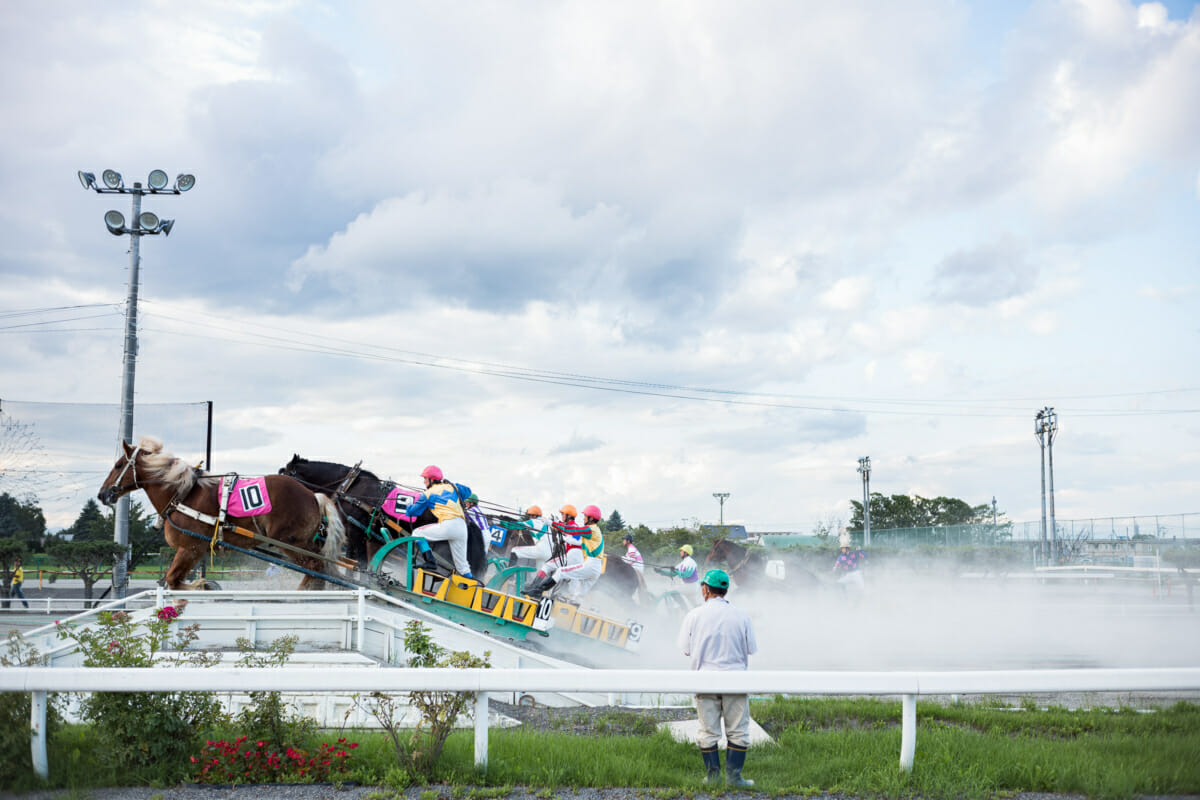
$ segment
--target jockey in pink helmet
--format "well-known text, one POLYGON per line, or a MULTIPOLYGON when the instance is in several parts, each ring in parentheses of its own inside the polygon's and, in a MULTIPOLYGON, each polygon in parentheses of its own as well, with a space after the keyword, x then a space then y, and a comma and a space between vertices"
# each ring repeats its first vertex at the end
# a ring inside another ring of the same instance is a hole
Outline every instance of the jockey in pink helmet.
POLYGON ((462 501, 471 493, 466 488, 447 481, 440 467, 429 465, 421 473, 425 486, 425 492, 407 508, 406 514, 413 517, 419 517, 427 510, 432 512, 438 522, 414 529, 414 536, 425 539, 417 543, 425 559, 426 569, 436 566, 427 541, 445 541, 449 543, 456 573, 469 578, 473 578, 467 556, 467 544, 468 530, 462 501))

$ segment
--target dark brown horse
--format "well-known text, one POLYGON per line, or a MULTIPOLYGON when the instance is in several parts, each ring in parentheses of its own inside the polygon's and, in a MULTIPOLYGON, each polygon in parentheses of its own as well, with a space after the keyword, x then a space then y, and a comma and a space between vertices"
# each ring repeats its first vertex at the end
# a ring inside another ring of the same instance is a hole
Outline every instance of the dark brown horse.
POLYGON ((787 565, 784 577, 778 577, 768 574, 768 560, 763 551, 744 546, 723 538, 717 540, 705 560, 705 566, 723 565, 736 585, 743 589, 814 587, 822 584, 821 580, 811 572, 795 565, 787 565))
MULTIPOLYGON (((163 528, 166 542, 177 551, 164 580, 168 588, 180 589, 188 572, 210 550, 210 542, 184 531, 212 535, 214 524, 193 516, 189 511, 213 521, 219 514, 219 489, 223 476, 204 473, 165 451, 160 440, 144 436, 136 447, 123 442, 123 452, 102 484, 97 498, 111 506, 119 497, 141 488, 164 521, 163 528)), ((223 531, 219 540, 240 548, 253 549, 262 539, 281 544, 285 559, 313 572, 332 573, 343 548, 344 531, 337 508, 330 498, 312 492, 292 478, 270 474, 264 478, 271 509, 268 513, 244 516, 225 515, 225 522, 237 528, 223 531)), ((325 582, 312 575, 305 575, 299 589, 322 589, 325 582)))

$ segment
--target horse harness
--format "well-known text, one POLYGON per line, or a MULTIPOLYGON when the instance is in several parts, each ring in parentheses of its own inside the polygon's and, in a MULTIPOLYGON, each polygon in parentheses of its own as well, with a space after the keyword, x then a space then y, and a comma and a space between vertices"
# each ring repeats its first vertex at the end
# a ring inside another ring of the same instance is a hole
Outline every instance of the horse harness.
MULTIPOLYGON (((223 540, 223 533, 232 533, 246 537, 265 541, 272 547, 277 547, 292 554, 313 558, 321 558, 320 554, 280 541, 266 537, 256 531, 241 527, 228 519, 228 505, 232 490, 239 476, 235 473, 227 473, 221 476, 221 482, 218 488, 218 515, 207 514, 184 504, 178 494, 167 504, 162 513, 164 520, 168 520, 171 514, 177 512, 212 527, 212 533, 210 537, 210 552, 214 551, 219 541, 223 540)), ((328 531, 328 521, 324 514, 312 540, 319 546, 323 544, 328 531)), ((200 470, 196 468, 197 478, 200 474, 200 470)))

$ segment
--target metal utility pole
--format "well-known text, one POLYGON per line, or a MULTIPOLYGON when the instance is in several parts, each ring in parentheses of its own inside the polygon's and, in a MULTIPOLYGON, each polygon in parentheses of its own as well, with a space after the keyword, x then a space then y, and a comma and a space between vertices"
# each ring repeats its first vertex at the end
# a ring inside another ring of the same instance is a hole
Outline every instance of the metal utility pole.
POLYGON ((1043 560, 1055 564, 1058 559, 1058 553, 1053 504, 1053 475, 1052 444, 1058 429, 1057 422, 1057 415, 1052 407, 1042 407, 1035 416, 1035 433, 1041 449, 1041 489, 1042 493, 1041 546, 1043 560), (1047 466, 1047 451, 1049 455, 1050 471, 1050 501, 1049 523, 1047 519, 1047 491, 1046 484, 1047 466))
POLYGON ((723 528, 723 506, 725 501, 731 494, 727 492, 719 492, 717 493, 713 493, 713 497, 719 500, 719 526, 723 528))
MULTIPOLYGON (((99 185, 93 173, 79 171, 77 175, 84 189, 103 194, 132 194, 131 228, 126 226, 124 217, 119 211, 110 210, 104 214, 105 227, 115 236, 130 235, 130 275, 126 310, 123 361, 122 400, 119 448, 121 442, 132 443, 134 394, 137 345, 137 308, 140 260, 139 253, 140 238, 145 235, 169 235, 175 220, 162 220, 153 212, 141 212, 141 197, 146 194, 180 194, 191 189, 195 182, 194 176, 185 173, 177 176, 174 188, 167 189, 168 173, 158 169, 150 171, 145 188, 139 181, 125 188, 121 174, 109 169, 103 171, 99 185)), ((128 534, 130 498, 126 495, 119 499, 114 516, 114 541, 126 548, 125 555, 114 564, 113 573, 114 595, 120 599, 125 598, 127 591, 128 534)))
POLYGON ((1053 443, 1058 430, 1057 415, 1053 408, 1048 407, 1043 409, 1045 413, 1046 429, 1049 484, 1049 531, 1052 556, 1056 565, 1062 556, 1057 539, 1057 533, 1054 498, 1053 443))
POLYGON ((863 546, 866 547, 870 545, 870 512, 869 503, 870 491, 869 486, 871 466, 870 457, 859 458, 857 471, 862 474, 863 484, 864 528, 864 539, 863 546))

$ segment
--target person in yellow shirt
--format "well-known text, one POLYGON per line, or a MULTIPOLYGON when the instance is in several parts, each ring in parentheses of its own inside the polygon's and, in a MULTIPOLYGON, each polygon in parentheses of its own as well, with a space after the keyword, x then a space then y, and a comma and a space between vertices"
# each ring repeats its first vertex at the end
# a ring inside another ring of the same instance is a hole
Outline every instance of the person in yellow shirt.
POLYGON ((14 563, 14 568, 10 594, 10 598, 20 598, 25 608, 30 608, 22 590, 22 585, 24 581, 24 576, 21 556, 16 556, 14 563))

